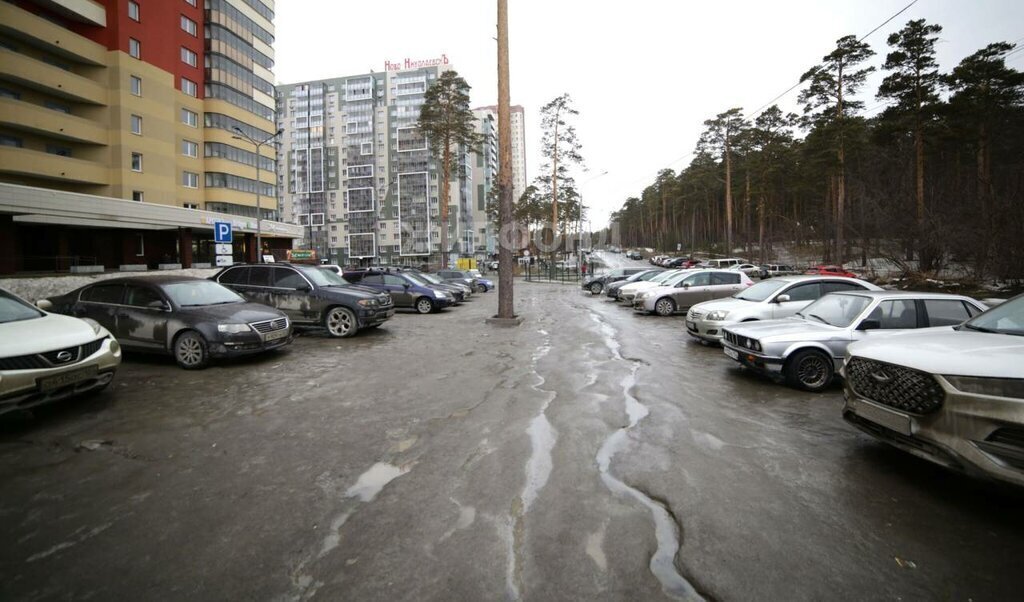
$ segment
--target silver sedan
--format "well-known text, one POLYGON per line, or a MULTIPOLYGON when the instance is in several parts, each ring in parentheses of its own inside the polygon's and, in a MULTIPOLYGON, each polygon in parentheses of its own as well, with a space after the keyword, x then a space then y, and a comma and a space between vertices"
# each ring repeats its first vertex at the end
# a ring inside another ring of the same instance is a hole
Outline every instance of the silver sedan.
POLYGON ((725 354, 747 368, 781 379, 791 386, 809 391, 820 391, 827 387, 842 366, 847 347, 851 343, 903 330, 957 325, 984 311, 987 307, 970 297, 937 293, 922 293, 895 291, 860 291, 829 294, 807 306, 793 318, 739 324, 725 329, 722 345, 725 354))

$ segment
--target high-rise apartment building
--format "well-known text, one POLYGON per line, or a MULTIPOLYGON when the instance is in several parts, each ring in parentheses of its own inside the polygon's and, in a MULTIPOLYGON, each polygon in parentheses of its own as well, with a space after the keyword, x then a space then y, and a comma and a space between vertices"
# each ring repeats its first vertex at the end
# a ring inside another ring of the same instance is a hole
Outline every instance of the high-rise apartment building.
MULTIPOLYGON (((526 189, 527 183, 525 112, 522 106, 514 105, 510 108, 511 142, 511 149, 512 155, 511 159, 513 188, 513 201, 517 202, 526 189)), ((491 115, 497 124, 498 106, 477 107, 474 111, 480 118, 484 115, 491 115)))
POLYGON ((262 205, 263 231, 268 247, 287 248, 299 229, 274 221, 276 214, 274 171, 276 165, 274 144, 264 144, 259 155, 251 141, 271 138, 275 132, 273 74, 273 0, 15 0, 0 3, 0 241, 0 255, 10 256, 0 271, 44 269, 52 262, 60 270, 63 257, 109 266, 174 259, 190 264, 194 257, 209 262, 213 221, 234 222, 236 257, 255 260, 256 204, 262 205), (44 265, 32 266, 25 257, 45 257, 44 265))
MULTIPOLYGON (((415 265, 440 262, 439 166, 416 126, 426 90, 448 66, 443 60, 431 61, 406 61, 403 65, 387 64, 385 71, 277 86, 277 125, 283 130, 278 167, 279 209, 284 220, 301 225, 305 232, 301 244, 336 262, 347 265, 370 264, 415 265)), ((449 203, 449 241, 455 245, 453 255, 472 255, 477 249, 478 230, 484 226, 474 208, 481 205, 474 196, 474 158, 471 149, 458 149, 459 167, 452 179, 449 203)))

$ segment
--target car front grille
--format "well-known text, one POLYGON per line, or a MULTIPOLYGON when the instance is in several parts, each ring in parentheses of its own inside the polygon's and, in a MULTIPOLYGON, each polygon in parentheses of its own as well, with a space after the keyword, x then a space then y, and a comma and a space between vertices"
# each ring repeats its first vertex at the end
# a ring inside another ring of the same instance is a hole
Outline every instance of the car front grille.
POLYGON ((693 320, 693 321, 701 319, 704 315, 703 312, 690 310, 690 311, 687 317, 689 320, 693 320))
POLYGON ((70 365, 85 359, 97 352, 105 339, 101 338, 81 346, 70 347, 41 353, 5 358, 0 358, 0 370, 21 370, 44 369, 56 366, 70 365), (62 353, 66 353, 66 358, 57 357, 62 353))
POLYGON ((288 324, 287 318, 281 318, 273 320, 253 323, 249 325, 261 334, 265 334, 287 328, 288 324))
POLYGON ((897 365, 856 357, 846 364, 846 377, 854 392, 871 401, 912 414, 923 415, 937 411, 943 405, 945 393, 934 377, 924 372, 897 365))
MULTIPOLYGON (((723 332, 723 336, 728 343, 741 348, 761 351, 761 347, 757 340, 747 337, 738 335, 725 329, 723 332)), ((708 334, 714 334, 714 331, 709 331, 708 334)))

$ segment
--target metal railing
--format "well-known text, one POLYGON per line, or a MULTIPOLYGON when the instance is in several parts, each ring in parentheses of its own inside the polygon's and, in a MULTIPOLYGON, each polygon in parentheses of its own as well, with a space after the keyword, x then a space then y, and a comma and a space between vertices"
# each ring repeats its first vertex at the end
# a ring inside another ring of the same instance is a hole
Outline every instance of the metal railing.
POLYGON ((596 266, 594 263, 586 263, 581 266, 574 264, 568 266, 542 261, 520 266, 525 281, 532 282, 561 283, 578 283, 585 279, 588 274, 593 274, 596 266))

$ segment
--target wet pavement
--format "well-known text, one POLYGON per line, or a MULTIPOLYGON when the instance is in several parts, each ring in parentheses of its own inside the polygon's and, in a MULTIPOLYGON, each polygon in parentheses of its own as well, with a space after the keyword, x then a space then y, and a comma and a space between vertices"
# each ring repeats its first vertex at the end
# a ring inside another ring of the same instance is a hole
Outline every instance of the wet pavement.
POLYGON ((435 316, 400 313, 384 327, 340 342, 311 331, 282 352, 185 373, 166 358, 129 356, 108 393, 0 420, 0 599, 535 600, 781 599, 1016 600, 1024 584, 1024 493, 943 470, 876 442, 841 422, 839 387, 818 396, 790 390, 734 368, 719 350, 689 341, 680 318, 644 317, 568 285, 517 283, 517 310, 527 318, 520 328, 491 328, 482 323, 497 307, 493 292, 435 316))

